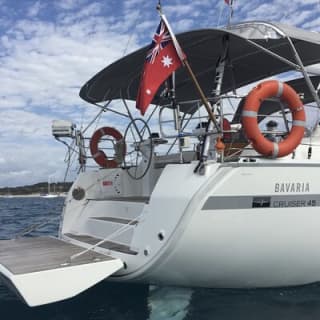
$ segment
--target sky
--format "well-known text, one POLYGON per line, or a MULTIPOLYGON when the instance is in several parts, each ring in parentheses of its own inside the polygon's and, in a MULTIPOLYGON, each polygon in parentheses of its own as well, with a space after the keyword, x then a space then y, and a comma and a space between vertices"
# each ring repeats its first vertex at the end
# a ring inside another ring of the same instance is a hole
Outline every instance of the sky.
MULTIPOLYGON (((66 148, 55 140, 51 133, 52 120, 61 119, 69 120, 84 128, 98 109, 81 100, 79 96, 79 91, 82 85, 100 70, 124 55, 150 43, 153 34, 158 24, 159 18, 155 8, 158 1, 142 0, 0 0, 0 74, 1 78, 0 99, 0 187, 26 185, 49 180, 60 181, 64 180, 66 165, 66 148)), ((320 32, 320 0, 291 0, 290 2, 281 0, 255 0, 249 1, 235 0, 233 22, 252 20, 263 20, 280 22, 320 32)), ((175 33, 201 28, 209 28, 226 25, 229 9, 223 0, 162 0, 162 7, 175 33)), ((76 174, 77 166, 71 166, 68 180, 72 180, 76 174)))

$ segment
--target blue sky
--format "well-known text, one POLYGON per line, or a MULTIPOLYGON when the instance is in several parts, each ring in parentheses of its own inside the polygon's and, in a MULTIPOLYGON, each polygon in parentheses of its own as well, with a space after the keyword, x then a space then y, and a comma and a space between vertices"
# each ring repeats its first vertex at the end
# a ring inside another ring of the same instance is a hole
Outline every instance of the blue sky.
MULTIPOLYGON (((0 73, 1 77, 0 98, 0 186, 11 186, 29 184, 47 180, 50 175, 54 181, 62 180, 65 168, 65 148, 51 137, 51 122, 55 119, 67 119, 82 125, 89 121, 96 110, 81 100, 78 95, 80 87, 97 72, 123 55, 149 43, 158 23, 158 16, 155 8, 158 1, 144 0, 0 0, 0 73)), ((319 0, 291 0, 251 1, 235 0, 234 22, 246 20, 257 20, 278 21, 316 31, 320 31, 320 7, 319 0)), ((223 0, 162 0, 163 10, 176 33, 198 28, 209 28, 226 24, 228 9, 223 0)))

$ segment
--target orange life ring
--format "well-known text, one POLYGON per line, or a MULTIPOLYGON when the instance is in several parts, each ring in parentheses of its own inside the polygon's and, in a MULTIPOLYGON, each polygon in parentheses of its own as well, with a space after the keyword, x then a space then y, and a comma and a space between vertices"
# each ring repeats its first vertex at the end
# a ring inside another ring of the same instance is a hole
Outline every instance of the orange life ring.
MULTIPOLYGON (((90 148, 91 154, 93 158, 96 162, 98 164, 102 167, 105 168, 116 168, 122 162, 120 160, 112 159, 108 159, 106 155, 103 151, 98 148, 98 145, 102 137, 107 135, 113 137, 117 142, 121 142, 124 143, 122 134, 117 130, 115 128, 109 127, 102 127, 95 131, 91 138, 90 143, 90 148)), ((117 156, 123 156, 124 153, 125 155, 125 145, 124 145, 122 150, 122 154, 117 156)))
POLYGON ((306 118, 303 103, 293 88, 286 84, 275 80, 270 80, 261 83, 250 92, 246 98, 242 113, 242 122, 244 130, 254 149, 262 155, 274 158, 278 157, 282 157, 292 153, 295 148, 299 145, 304 135, 304 130, 306 122, 306 118), (292 114, 292 127, 287 137, 282 141, 278 143, 269 141, 260 131, 257 119, 258 112, 262 101, 272 97, 276 97, 287 104, 292 114))

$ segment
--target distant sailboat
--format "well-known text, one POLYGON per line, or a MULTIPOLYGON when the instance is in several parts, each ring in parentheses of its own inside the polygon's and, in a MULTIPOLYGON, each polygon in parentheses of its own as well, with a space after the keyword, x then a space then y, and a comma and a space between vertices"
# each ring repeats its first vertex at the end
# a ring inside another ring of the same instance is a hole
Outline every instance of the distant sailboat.
POLYGON ((3 197, 8 198, 13 198, 13 196, 10 192, 8 187, 7 189, 7 194, 3 197))
POLYGON ((48 192, 43 194, 40 194, 40 197, 45 198, 54 198, 58 197, 58 194, 54 192, 55 193, 51 193, 50 190, 50 177, 48 180, 48 192))

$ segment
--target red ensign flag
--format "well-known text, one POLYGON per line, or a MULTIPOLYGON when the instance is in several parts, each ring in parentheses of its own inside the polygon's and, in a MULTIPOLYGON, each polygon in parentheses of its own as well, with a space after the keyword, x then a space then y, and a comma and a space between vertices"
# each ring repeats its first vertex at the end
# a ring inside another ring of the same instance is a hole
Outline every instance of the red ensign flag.
POLYGON ((139 88, 136 101, 136 106, 140 111, 143 116, 144 114, 160 86, 175 70, 179 68, 182 64, 165 23, 161 20, 153 39, 151 45, 147 54, 142 74, 141 76, 139 88))

